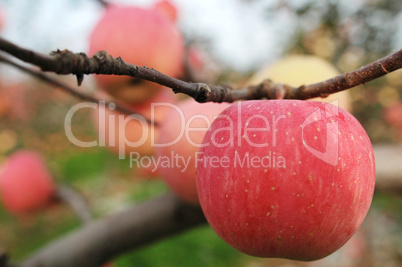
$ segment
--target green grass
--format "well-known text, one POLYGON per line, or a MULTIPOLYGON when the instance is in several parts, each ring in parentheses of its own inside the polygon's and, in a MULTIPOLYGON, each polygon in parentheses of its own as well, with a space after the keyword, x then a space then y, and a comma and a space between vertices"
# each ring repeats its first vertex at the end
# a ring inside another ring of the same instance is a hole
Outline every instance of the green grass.
POLYGON ((127 266, 142 266, 147 267, 172 266, 191 266, 195 267, 210 266, 243 266, 249 257, 233 249, 217 236, 209 226, 204 226, 173 237, 168 238, 152 245, 122 256, 114 262, 118 266, 122 267, 127 266))
POLYGON ((42 214, 37 214, 24 218, 17 218, 11 215, 5 215, 3 214, 1 218, 2 222, 0 226, 5 231, 9 232, 5 238, 7 242, 4 246, 11 257, 12 261, 17 261, 22 260, 29 255, 45 245, 80 225, 78 219, 71 215, 69 216, 63 216, 63 220, 52 218, 51 211, 45 216, 42 214))

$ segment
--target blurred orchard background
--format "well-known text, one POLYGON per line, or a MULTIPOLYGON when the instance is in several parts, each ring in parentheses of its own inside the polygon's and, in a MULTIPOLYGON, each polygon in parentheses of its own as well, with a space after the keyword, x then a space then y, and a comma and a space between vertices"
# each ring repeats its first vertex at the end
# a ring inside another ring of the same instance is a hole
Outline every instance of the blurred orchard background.
MULTIPOLYGON (((241 88, 254 73, 290 54, 309 54, 327 60, 341 72, 352 70, 402 48, 402 1, 384 0, 331 1, 293 0, 278 1, 246 0, 172 0, 178 10, 178 26, 188 44, 197 48, 201 67, 194 73, 198 80, 214 83, 229 83, 241 88)), ((84 196, 95 217, 100 217, 169 190, 159 177, 147 178, 130 168, 129 160, 119 160, 117 156, 103 147, 81 148, 74 145, 67 139, 64 129, 64 121, 67 111, 80 100, 5 65, 0 65, 0 162, 11 153, 22 148, 40 152, 57 183, 70 185, 84 196)), ((376 190, 372 207, 361 229, 344 248, 320 262, 304 263, 281 260, 252 258, 238 252, 225 244, 207 225, 124 255, 112 261, 115 266, 263 266, 402 266, 402 197, 400 189, 394 192, 376 190)), ((87 52, 89 35, 104 10, 97 0, 0 0, 0 11, 2 23, 1 36, 19 45, 46 54, 55 49, 67 49, 77 52, 87 52)), ((400 70, 385 77, 351 90, 349 96, 353 115, 362 123, 374 145, 385 144, 395 146, 402 141, 402 71, 400 70)), ((80 222, 68 206, 56 202, 50 207, 34 214, 15 216, 0 208, 0 247, 8 252, 13 260, 21 260, 50 241, 80 226, 80 222)), ((88 141, 96 139, 97 135, 89 110, 83 109, 73 116, 73 132, 78 139, 88 141)), ((80 90, 90 93, 97 89, 92 76, 86 76, 80 90)), ((111 1, 148 7, 154 0, 111 1)), ((75 87, 75 77, 55 77, 75 87)))

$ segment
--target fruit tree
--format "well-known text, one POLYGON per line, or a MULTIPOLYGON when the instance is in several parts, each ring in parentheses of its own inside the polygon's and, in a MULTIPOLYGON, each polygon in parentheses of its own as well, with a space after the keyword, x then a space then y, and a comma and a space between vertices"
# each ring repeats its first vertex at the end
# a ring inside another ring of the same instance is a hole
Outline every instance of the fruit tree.
MULTIPOLYGON (((1 5, 0 63, 5 70, 13 70, 26 78, 14 78, 5 71, 0 78, 0 266, 124 266, 141 265, 288 266, 399 266, 402 256, 397 246, 400 237, 402 179, 401 175, 402 97, 402 65, 401 34, 398 25, 402 8, 399 1, 381 0, 350 4, 326 2, 317 5, 309 1, 286 1, 274 4, 259 0, 224 2, 218 13, 213 13, 213 5, 206 2, 199 5, 187 1, 157 0, 146 3, 94 0, 88 14, 84 6, 69 4, 77 10, 66 25, 53 21, 60 34, 86 28, 87 36, 81 38, 86 47, 82 52, 68 46, 79 42, 73 38, 64 39, 66 46, 46 54, 32 43, 14 40, 13 11, 16 7, 11 2, 1 5), (89 23, 93 10, 99 11, 91 26, 72 17, 82 13, 89 23), (243 28, 244 38, 232 37, 230 33, 243 28), (204 36, 191 28, 192 23, 204 30, 204 36), (235 45, 239 46, 239 53, 226 54, 235 45), (250 68, 244 56, 255 59, 250 68), (234 27, 224 27, 231 17, 234 27), (215 44, 220 37, 228 43, 215 44)), ((25 23, 22 31, 27 38, 41 29, 25 23)), ((49 5, 46 13, 67 13, 49 5)), ((27 10, 35 12, 37 5, 25 3, 27 10)))

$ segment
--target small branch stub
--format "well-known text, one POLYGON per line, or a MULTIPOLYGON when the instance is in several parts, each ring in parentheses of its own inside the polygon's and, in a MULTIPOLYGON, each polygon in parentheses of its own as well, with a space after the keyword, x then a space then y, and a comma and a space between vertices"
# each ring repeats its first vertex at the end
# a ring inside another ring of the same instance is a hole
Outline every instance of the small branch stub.
POLYGON ((198 83, 197 86, 194 98, 197 102, 202 103, 204 103, 208 101, 211 97, 212 90, 211 90, 210 86, 204 83, 198 83))

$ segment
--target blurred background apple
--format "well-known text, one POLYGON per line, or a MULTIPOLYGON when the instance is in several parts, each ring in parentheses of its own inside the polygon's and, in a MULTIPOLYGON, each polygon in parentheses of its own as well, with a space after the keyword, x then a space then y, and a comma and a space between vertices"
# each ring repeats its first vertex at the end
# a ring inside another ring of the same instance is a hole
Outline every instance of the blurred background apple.
MULTIPOLYGON (((247 83, 251 85, 255 85, 260 83, 266 79, 270 79, 275 82, 287 84, 294 87, 316 83, 336 76, 340 74, 338 70, 329 62, 319 57, 311 55, 290 55, 262 69, 253 75, 247 83)), ((352 108, 348 90, 343 92, 339 92, 331 95, 326 98, 315 98, 310 100, 328 102, 338 101, 338 103, 332 103, 350 112, 352 108)))
MULTIPOLYGON (((159 126, 164 120, 168 112, 171 108, 170 105, 176 103, 177 99, 176 95, 166 88, 162 88, 159 92, 150 99, 142 103, 134 104, 130 106, 135 113, 141 115, 138 117, 128 117, 128 114, 124 114, 108 107, 98 105, 98 108, 93 110, 93 116, 95 127, 99 135, 99 140, 105 140, 105 146, 113 152, 120 155, 130 155, 131 152, 136 152, 143 156, 148 156, 154 154, 154 146, 152 145, 159 136, 159 126), (158 124, 153 126, 148 123, 145 119, 149 119, 158 124), (133 144, 138 142, 138 146, 133 144)), ((107 99, 109 98, 104 94, 100 97, 107 99)))
POLYGON ((39 154, 33 151, 21 150, 10 155, 2 165, 0 169, 0 192, 3 205, 6 210, 12 213, 18 214, 22 214, 34 211, 45 207, 50 201, 54 197, 55 185, 43 159, 39 154))
MULTIPOLYGON (((173 16, 173 8, 167 1, 154 8, 145 8, 137 6, 109 5, 91 33, 89 44, 89 53, 91 56, 98 51, 105 50, 114 57, 122 57, 126 62, 143 67, 144 66, 155 69, 165 74, 173 77, 177 77, 181 74, 184 54, 184 43, 180 32, 170 16, 173 16)), ((158 84, 125 76, 105 75, 97 75, 96 79, 100 88, 116 98, 131 103, 139 103, 149 100, 164 87, 158 84)))
POLYGON ((190 203, 198 204, 198 197, 196 185, 196 163, 197 153, 199 150, 204 136, 212 122, 223 110, 231 105, 228 103, 214 103, 210 102, 201 104, 190 98, 183 101, 177 104, 177 109, 171 109, 161 125, 159 138, 157 139, 156 156, 157 159, 169 159, 169 165, 165 165, 159 164, 158 169, 159 173, 173 191, 184 200, 190 203))

